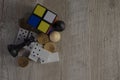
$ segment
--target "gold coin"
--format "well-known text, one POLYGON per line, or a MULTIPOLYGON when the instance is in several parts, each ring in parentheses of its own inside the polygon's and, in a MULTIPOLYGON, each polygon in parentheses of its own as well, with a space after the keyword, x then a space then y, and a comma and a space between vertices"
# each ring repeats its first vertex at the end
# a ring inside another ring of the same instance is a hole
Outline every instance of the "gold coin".
POLYGON ((27 25, 26 20, 27 22, 27 18, 26 17, 19 20, 19 26, 22 27, 26 27, 27 25))
POLYGON ((21 56, 19 57, 18 58, 18 65, 21 67, 26 67, 29 63, 29 61, 27 57, 21 56))
POLYGON ((49 38, 47 34, 42 33, 38 35, 38 41, 40 44, 44 44, 48 42, 49 42, 49 38))
POLYGON ((53 42, 57 42, 60 41, 61 37, 60 33, 56 31, 54 31, 50 34, 49 38, 50 36, 50 40, 53 42))
POLYGON ((30 53, 30 51, 24 48, 23 48, 18 52, 18 56, 23 56, 28 57, 30 53))
POLYGON ((44 49, 45 49, 51 52, 55 52, 56 48, 55 43, 51 42, 49 42, 44 45, 44 49))

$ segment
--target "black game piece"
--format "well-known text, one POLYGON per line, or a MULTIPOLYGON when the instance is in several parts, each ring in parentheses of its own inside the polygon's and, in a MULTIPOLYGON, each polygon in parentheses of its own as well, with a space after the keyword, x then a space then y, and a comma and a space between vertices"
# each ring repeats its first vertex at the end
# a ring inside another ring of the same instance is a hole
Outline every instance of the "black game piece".
POLYGON ((28 39, 24 39, 26 40, 22 43, 17 45, 13 45, 13 44, 8 45, 8 50, 13 57, 16 57, 17 56, 19 51, 26 45, 28 45, 29 46, 31 42, 34 42, 34 37, 32 36, 28 39))
POLYGON ((58 20, 60 21, 56 21, 53 25, 53 29, 56 31, 60 31, 60 32, 64 30, 65 29, 65 25, 64 21, 58 20))

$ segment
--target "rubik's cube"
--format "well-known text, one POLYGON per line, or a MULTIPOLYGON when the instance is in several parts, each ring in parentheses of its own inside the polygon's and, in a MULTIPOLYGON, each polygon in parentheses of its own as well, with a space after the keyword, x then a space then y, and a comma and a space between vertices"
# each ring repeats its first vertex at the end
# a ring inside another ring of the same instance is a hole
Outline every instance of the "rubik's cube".
POLYGON ((29 18, 27 23, 32 27, 44 33, 49 33, 51 29, 52 29, 51 24, 53 24, 57 16, 55 13, 42 6, 39 4, 37 4, 30 17, 29 18))

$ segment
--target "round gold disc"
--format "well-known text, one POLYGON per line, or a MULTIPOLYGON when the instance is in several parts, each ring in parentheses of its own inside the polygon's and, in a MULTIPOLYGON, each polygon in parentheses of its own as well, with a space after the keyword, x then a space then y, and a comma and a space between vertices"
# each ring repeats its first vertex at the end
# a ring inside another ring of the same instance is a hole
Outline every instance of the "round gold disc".
POLYGON ((38 35, 38 41, 40 44, 44 44, 48 42, 49 42, 49 38, 47 34, 42 33, 38 35))
POLYGON ((50 34, 49 38, 50 36, 50 40, 53 42, 57 42, 60 41, 61 37, 60 33, 56 31, 54 31, 50 34))
POLYGON ((18 65, 21 67, 26 67, 29 63, 29 62, 28 58, 23 56, 19 56, 18 59, 18 65))
POLYGON ((51 52, 55 52, 56 50, 56 48, 55 43, 51 42, 49 42, 44 45, 44 49, 45 49, 51 52))

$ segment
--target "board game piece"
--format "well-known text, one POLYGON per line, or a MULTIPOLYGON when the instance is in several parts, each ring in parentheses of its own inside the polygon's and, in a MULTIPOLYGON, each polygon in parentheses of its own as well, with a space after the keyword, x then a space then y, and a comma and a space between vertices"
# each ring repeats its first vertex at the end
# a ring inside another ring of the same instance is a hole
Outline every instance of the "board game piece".
POLYGON ((36 42, 36 40, 37 34, 35 32, 29 31, 25 29, 21 28, 19 28, 19 29, 16 40, 15 39, 15 44, 19 44, 23 42, 24 42, 24 40, 31 37, 32 35, 34 38, 36 42))
POLYGON ((33 12, 29 18, 27 22, 30 26, 42 32, 47 34, 48 32, 49 34, 49 28, 50 30, 51 26, 54 22, 57 16, 56 13, 55 13, 51 11, 39 4, 37 4, 34 10, 33 11, 33 12))
POLYGON ((23 56, 19 56, 18 59, 18 64, 20 67, 24 67, 28 66, 29 62, 28 58, 23 56))
POLYGON ((49 42, 49 38, 47 34, 42 33, 38 35, 38 39, 37 39, 40 44, 44 44, 48 42, 49 42))
POLYGON ((45 49, 53 53, 54 51, 55 53, 56 49, 55 43, 51 42, 49 42, 44 45, 44 49, 45 49))
POLYGON ((61 37, 60 33, 56 31, 53 31, 49 36, 51 41, 53 42, 57 42, 60 41, 61 37))
POLYGON ((59 60, 59 53, 57 52, 53 53, 48 57, 47 63, 56 62, 60 61, 59 60))
POLYGON ((31 53, 30 51, 29 59, 33 60, 33 61, 37 62, 37 61, 39 57, 39 53, 40 49, 38 49, 42 46, 37 43, 33 43, 35 44, 31 47, 31 53))
POLYGON ((54 26, 52 26, 55 31, 60 31, 60 32, 64 30, 65 28, 65 23, 63 21, 59 20, 57 21, 52 25, 54 26))
POLYGON ((19 44, 25 41, 23 40, 26 39, 29 33, 29 31, 22 28, 19 28, 19 29, 16 40, 15 39, 15 44, 19 44))

